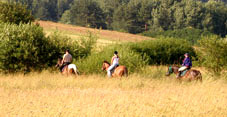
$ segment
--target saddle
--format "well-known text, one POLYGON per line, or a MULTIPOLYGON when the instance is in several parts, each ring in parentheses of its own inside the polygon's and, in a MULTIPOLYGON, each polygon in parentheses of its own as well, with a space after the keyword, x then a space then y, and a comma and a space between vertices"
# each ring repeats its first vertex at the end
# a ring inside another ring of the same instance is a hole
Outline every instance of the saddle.
POLYGON ((180 76, 182 77, 191 69, 189 68, 181 72, 180 76))
POLYGON ((62 68, 61 72, 65 71, 64 70, 68 68, 68 65, 66 65, 62 68))
POLYGON ((71 63, 63 63, 63 64, 60 68, 62 73, 67 67, 68 69, 68 65, 71 63))
POLYGON ((111 71, 112 74, 116 68, 120 66, 118 65, 114 67, 111 71))

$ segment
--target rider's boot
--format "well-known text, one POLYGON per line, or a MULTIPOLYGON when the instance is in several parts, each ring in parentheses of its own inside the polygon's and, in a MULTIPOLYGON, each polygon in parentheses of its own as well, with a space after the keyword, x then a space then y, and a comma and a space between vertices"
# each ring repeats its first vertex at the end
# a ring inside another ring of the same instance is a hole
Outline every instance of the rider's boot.
POLYGON ((112 76, 112 75, 111 71, 108 70, 107 73, 107 75, 110 79, 112 76))

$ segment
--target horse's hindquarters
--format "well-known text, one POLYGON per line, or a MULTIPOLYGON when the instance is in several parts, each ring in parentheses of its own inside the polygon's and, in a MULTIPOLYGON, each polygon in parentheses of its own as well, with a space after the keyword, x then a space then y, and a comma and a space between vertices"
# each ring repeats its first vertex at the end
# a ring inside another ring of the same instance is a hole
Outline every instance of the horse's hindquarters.
POLYGON ((126 67, 124 66, 121 66, 117 67, 114 71, 114 75, 117 76, 122 77, 123 76, 127 76, 128 75, 128 71, 126 67))
POLYGON ((68 66, 68 73, 70 74, 74 74, 78 75, 78 71, 76 65, 75 64, 71 64, 69 65, 68 66))
POLYGON ((186 74, 182 79, 184 79, 190 81, 199 81, 197 80, 202 81, 202 73, 201 75, 200 71, 196 70, 189 70, 186 74))

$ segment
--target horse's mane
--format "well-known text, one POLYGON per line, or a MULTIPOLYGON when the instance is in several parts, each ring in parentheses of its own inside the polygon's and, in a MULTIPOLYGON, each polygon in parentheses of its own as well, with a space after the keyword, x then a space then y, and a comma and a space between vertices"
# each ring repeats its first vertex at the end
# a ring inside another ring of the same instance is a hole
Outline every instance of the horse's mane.
POLYGON ((105 60, 105 61, 102 62, 105 63, 106 63, 110 65, 110 63, 109 62, 105 60))
POLYGON ((58 59, 60 62, 63 58, 62 57, 58 57, 58 59))

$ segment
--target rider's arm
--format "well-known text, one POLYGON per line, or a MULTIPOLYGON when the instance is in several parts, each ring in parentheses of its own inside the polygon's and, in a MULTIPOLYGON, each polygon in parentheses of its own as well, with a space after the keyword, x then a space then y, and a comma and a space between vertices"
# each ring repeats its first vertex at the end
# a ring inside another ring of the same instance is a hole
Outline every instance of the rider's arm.
POLYGON ((61 63, 63 64, 65 58, 65 54, 64 53, 63 58, 61 63))
POLYGON ((185 66, 189 68, 190 66, 190 60, 191 59, 187 58, 184 63, 185 66))
POLYGON ((113 63, 113 61, 115 57, 113 56, 111 60, 111 66, 113 63))

